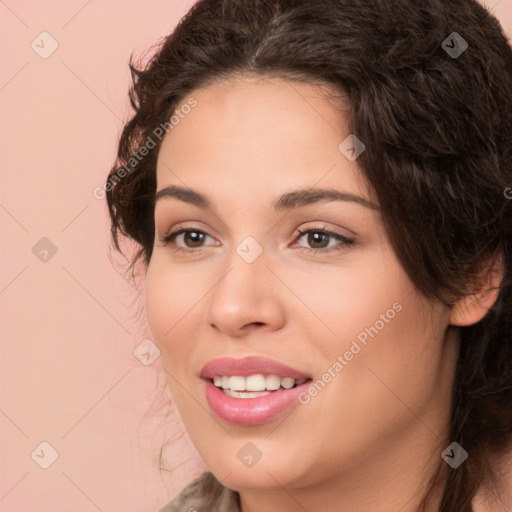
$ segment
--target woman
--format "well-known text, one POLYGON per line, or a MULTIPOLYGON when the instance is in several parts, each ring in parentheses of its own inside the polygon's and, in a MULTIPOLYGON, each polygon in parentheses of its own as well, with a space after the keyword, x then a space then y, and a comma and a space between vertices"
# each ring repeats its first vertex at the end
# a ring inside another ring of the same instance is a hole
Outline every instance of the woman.
POLYGON ((134 79, 131 98, 135 113, 122 132, 117 159, 105 184, 115 248, 123 235, 141 247, 133 261, 144 265, 146 315, 183 424, 208 471, 185 489, 163 511, 434 511, 511 510, 503 471, 512 443, 512 342, 511 335, 512 203, 505 192, 512 184, 512 51, 497 21, 477 1, 335 0, 199 0, 143 68, 130 63, 134 79))

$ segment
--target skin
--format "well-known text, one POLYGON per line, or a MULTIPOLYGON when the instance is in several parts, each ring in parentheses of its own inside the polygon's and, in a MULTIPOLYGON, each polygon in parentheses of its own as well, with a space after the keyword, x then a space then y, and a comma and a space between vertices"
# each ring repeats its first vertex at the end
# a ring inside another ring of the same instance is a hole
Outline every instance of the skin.
MULTIPOLYGON (((421 296, 399 263, 388 242, 377 210, 350 201, 325 201, 276 213, 270 205, 278 195, 297 189, 330 188, 356 195, 378 206, 358 168, 337 149, 349 133, 344 105, 326 97, 329 87, 246 75, 223 80, 191 94, 199 103, 164 137, 157 165, 157 191, 169 185, 186 186, 209 196, 214 208, 213 212, 174 198, 161 198, 155 206, 155 243, 145 282, 146 314, 154 339, 161 351, 161 363, 169 375, 169 385, 185 428, 201 459, 223 485, 240 492, 243 512, 286 510, 413 512, 444 449, 452 442, 447 437, 450 396, 458 350, 457 326, 480 320, 495 299, 491 292, 478 301, 464 302, 452 309, 421 296), (206 362, 223 356, 240 357, 255 355, 271 358, 313 375, 316 381, 348 349, 361 331, 373 325, 396 302, 403 308, 309 403, 260 426, 236 426, 220 420, 209 410, 199 373, 206 362), (235 250, 248 235, 257 240, 264 252, 250 265, 235 250), (349 246, 329 236, 319 240, 297 233, 297 228, 317 231, 324 227, 354 240, 349 246), (253 443, 263 455, 253 467, 245 467, 236 454, 247 442, 253 443), (207 233, 203 240, 182 234, 166 246, 161 240, 178 225, 207 233)), ((429 509, 436 510, 437 496, 429 509)))

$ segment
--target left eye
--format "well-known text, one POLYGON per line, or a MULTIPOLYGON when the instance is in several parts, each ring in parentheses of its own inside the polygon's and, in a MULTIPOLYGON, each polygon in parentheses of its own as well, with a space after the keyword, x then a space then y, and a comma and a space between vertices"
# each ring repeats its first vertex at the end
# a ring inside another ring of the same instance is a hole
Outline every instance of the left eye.
POLYGON ((299 235, 295 240, 299 240, 307 235, 306 242, 314 248, 299 246, 302 249, 313 252, 330 252, 333 250, 341 250, 344 246, 349 246, 353 244, 354 241, 338 233, 323 229, 316 229, 298 230, 299 235), (330 248, 329 248, 329 238, 339 242, 339 243, 330 248), (325 243, 327 240, 327 246, 325 243), (324 249, 328 248, 328 250, 324 249))

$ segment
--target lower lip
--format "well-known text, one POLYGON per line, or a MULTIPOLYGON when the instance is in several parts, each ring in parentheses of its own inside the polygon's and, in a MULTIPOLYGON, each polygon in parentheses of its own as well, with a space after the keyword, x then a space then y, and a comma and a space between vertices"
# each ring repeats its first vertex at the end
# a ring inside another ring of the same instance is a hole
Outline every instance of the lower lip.
POLYGON ((236 398, 228 396, 210 381, 205 381, 206 389, 206 398, 211 409, 220 419, 230 423, 241 425, 256 425, 268 422, 278 417, 294 405, 299 403, 298 396, 310 385, 310 381, 291 389, 281 389, 264 396, 255 398, 236 398))

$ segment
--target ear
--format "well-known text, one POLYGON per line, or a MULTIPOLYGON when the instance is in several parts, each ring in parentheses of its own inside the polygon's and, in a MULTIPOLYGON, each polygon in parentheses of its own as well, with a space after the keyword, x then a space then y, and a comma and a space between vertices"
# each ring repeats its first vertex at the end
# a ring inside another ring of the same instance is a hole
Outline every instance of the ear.
POLYGON ((455 303, 452 309, 450 319, 450 324, 456 326, 468 326, 476 323, 483 319, 497 300, 504 275, 504 266, 502 257, 493 258, 486 263, 485 267, 475 287, 474 293, 463 297, 455 303))

